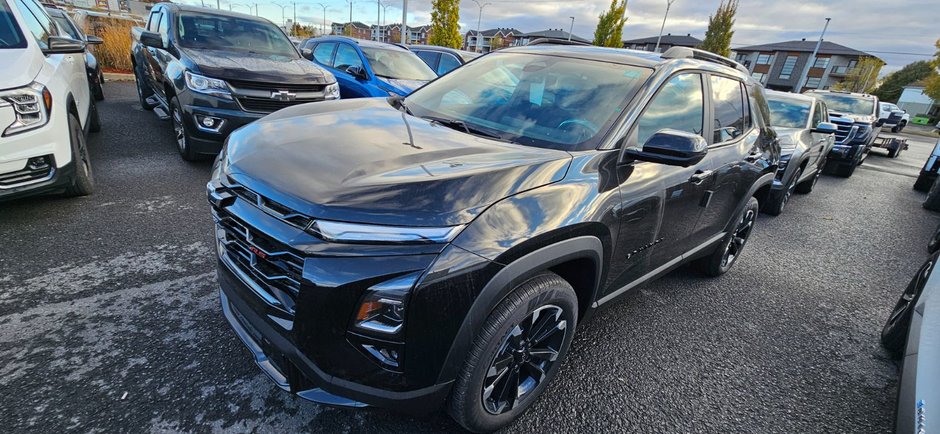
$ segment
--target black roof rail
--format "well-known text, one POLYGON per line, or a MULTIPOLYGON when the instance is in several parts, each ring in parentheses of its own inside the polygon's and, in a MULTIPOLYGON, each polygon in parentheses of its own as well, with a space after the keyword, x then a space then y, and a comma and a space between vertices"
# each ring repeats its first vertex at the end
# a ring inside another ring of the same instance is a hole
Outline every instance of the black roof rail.
POLYGON ((748 69, 739 63, 731 59, 703 50, 686 47, 676 46, 665 51, 661 56, 664 59, 694 59, 708 61, 721 64, 735 69, 745 74, 749 74, 748 69))
POLYGON ((543 45, 567 45, 586 46, 590 46, 591 44, 578 41, 564 39, 550 38, 538 38, 529 42, 526 46, 543 45))

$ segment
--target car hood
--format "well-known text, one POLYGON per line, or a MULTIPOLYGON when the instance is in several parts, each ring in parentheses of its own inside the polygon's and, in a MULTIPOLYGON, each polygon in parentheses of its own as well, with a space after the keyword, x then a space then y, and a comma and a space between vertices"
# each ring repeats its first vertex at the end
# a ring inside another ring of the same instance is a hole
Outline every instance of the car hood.
POLYGON ((335 78, 331 74, 304 58, 291 58, 283 56, 256 54, 252 54, 241 51, 190 49, 184 48, 180 50, 189 58, 197 72, 208 76, 225 80, 255 81, 282 84, 322 84, 335 82, 335 78))
POLYGON ((404 92, 405 96, 428 82, 424 80, 417 80, 395 79, 382 77, 378 77, 378 79, 404 92))
POLYGON ((320 219, 379 224, 413 226, 448 226, 468 223, 493 203, 517 193, 562 180, 572 159, 568 152, 515 145, 466 134, 398 112, 383 97, 313 103, 283 109, 230 134, 223 158, 222 169, 229 179, 296 211, 320 219))
POLYGON ((839 118, 849 120, 853 122, 872 123, 876 121, 876 116, 872 115, 860 115, 856 114, 848 113, 835 112, 830 110, 829 112, 832 122, 839 118))
POLYGON ((4 77, 3 85, 0 85, 0 90, 22 87, 31 83, 39 73, 44 62, 34 61, 33 56, 36 55, 31 48, 24 48, 22 49, 11 49, 3 50, 3 54, 4 62, 0 63, 0 77, 4 77))

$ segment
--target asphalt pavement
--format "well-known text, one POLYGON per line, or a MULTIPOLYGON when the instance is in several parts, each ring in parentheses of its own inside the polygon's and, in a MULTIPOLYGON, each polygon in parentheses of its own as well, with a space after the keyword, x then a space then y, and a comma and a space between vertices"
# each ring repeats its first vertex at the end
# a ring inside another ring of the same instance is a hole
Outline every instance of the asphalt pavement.
MULTIPOLYGON (((98 190, 92 197, 73 199, 38 197, 0 204, 0 425, 5 432, 455 432, 459 427, 443 414, 415 418, 380 409, 348 410, 319 406, 279 390, 261 373, 221 316, 217 291, 210 215, 204 192, 211 163, 187 164, 176 154, 169 124, 140 109, 132 83, 109 83, 99 107, 104 130, 89 139, 98 190)), ((848 179, 823 176, 811 196, 796 195, 781 217, 760 217, 754 234, 738 264, 722 278, 709 279, 683 269, 633 291, 580 327, 562 370, 541 399, 508 432, 782 432, 891 433, 898 369, 879 345, 879 331, 898 295, 926 256, 926 243, 940 219, 920 206, 924 195, 910 189, 932 146, 930 139, 910 136, 910 149, 893 161, 878 150, 848 179)))

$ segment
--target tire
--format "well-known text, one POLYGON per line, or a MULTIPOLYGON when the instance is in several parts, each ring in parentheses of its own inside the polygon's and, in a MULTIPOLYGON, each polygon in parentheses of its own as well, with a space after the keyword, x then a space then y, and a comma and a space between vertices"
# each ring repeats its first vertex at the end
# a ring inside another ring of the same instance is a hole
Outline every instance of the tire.
POLYGON ((198 161, 200 158, 200 154, 193 152, 191 145, 191 137, 183 120, 183 113, 177 97, 171 98, 171 122, 173 127, 174 137, 178 151, 183 159, 187 161, 198 161))
POLYGON ((913 185, 913 189, 916 191, 926 192, 929 191, 934 181, 928 176, 925 173, 921 172, 913 185))
POLYGON ((94 190, 94 178, 90 158, 88 152, 84 133, 76 115, 70 113, 68 116, 68 123, 71 146, 72 156, 74 163, 75 174, 70 185, 65 189, 65 196, 69 197, 86 196, 92 194, 94 190))
POLYGON ((99 114, 97 106, 94 98, 90 102, 90 107, 88 119, 89 125, 89 131, 96 133, 101 131, 101 127, 99 114))
POLYGON ((144 83, 140 76, 140 74, 135 71, 135 77, 136 87, 140 105, 144 110, 149 111, 153 110, 156 105, 150 104, 145 100, 149 97, 153 95, 153 92, 146 83, 144 83))
POLYGON ((742 252, 752 232, 759 209, 759 204, 756 198, 751 197, 744 208, 735 219, 735 225, 731 231, 711 254, 694 262, 693 266, 705 275, 716 277, 726 273, 734 264, 742 252))
POLYGON ((937 253, 935 252, 940 251, 940 225, 938 225, 931 239, 928 243, 927 249, 930 254, 937 253))
POLYGON ((768 201, 762 208, 763 212, 769 215, 776 216, 782 214, 789 200, 792 196, 796 188, 797 181, 802 174, 802 168, 798 168, 794 174, 791 177, 785 189, 775 196, 773 200, 768 201))
POLYGON ((571 343, 577 321, 577 296, 570 284, 554 273, 545 272, 526 281, 514 289, 493 311, 483 324, 456 382, 448 402, 448 413, 464 428, 473 432, 491 432, 508 425, 533 404, 557 372, 571 343), (532 329, 543 330, 541 339, 532 339, 529 334, 532 329), (526 350, 512 351, 514 346, 520 346, 526 350), (519 389, 528 387, 519 398, 519 389), (527 376, 525 380, 520 380, 520 375, 527 376), (534 355, 538 348, 540 355, 534 355))
POLYGON ((881 338, 882 346, 897 359, 903 355, 915 306, 931 273, 936 258, 932 256, 918 271, 904 291, 889 316, 882 331, 881 338))
POLYGON ((822 173, 822 169, 817 169, 814 176, 812 178, 801 183, 796 186, 795 192, 801 194, 808 194, 812 192, 816 184, 822 173))
POLYGON ((887 148, 888 154, 887 153, 888 158, 897 158, 900 152, 900 148, 887 148))
POLYGON ((843 163, 834 166, 832 170, 832 174, 841 177, 847 178, 851 177, 856 169, 857 165, 853 163, 843 163))
POLYGON ((98 73, 98 84, 94 90, 94 95, 96 100, 100 101, 104 100, 103 86, 105 82, 104 75, 103 77, 103 73, 99 68, 98 73))
POLYGON ((940 211, 940 182, 934 182, 927 194, 927 195, 923 204, 923 208, 934 211, 940 211))

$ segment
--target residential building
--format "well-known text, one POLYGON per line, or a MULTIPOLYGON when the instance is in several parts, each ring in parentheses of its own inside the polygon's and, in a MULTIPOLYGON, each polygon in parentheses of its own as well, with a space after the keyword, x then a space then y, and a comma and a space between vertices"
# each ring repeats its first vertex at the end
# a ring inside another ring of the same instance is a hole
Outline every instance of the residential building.
POLYGON ((656 51, 657 40, 659 39, 659 48, 657 52, 663 53, 670 48, 677 46, 695 48, 701 44, 702 40, 691 36, 691 34, 683 35, 673 35, 669 34, 661 36, 661 40, 658 36, 627 40, 623 41, 623 48, 647 51, 651 52, 656 51))
POLYGON ((522 46, 526 45, 531 41, 536 39, 545 38, 561 40, 568 40, 570 34, 570 39, 573 41, 585 43, 591 43, 591 41, 568 32, 562 29, 547 29, 544 30, 526 33, 515 39, 513 45, 522 46))
POLYGON ((490 29, 478 32, 475 30, 471 30, 466 33, 464 39, 464 45, 463 49, 467 51, 487 53, 491 51, 492 44, 492 40, 497 37, 502 40, 502 47, 514 45, 517 38, 522 37, 523 32, 513 28, 498 28, 494 29, 490 29))
POLYGON ((331 33, 335 35, 344 35, 359 39, 372 39, 372 27, 362 22, 355 21, 347 23, 340 23, 334 22, 331 26, 331 33))
POLYGON ((912 117, 920 115, 924 115, 934 120, 940 118, 940 101, 935 101, 924 93, 925 85, 924 81, 920 81, 909 85, 905 86, 899 99, 897 105, 902 109, 908 112, 912 117))
MULTIPOLYGON (((805 39, 797 41, 790 41, 742 47, 733 50, 733 58, 748 68, 752 76, 770 89, 785 91, 794 91, 817 43, 814 39, 810 41, 805 39)), ((862 51, 824 40, 821 45, 813 65, 809 68, 805 82, 800 92, 810 89, 828 89, 845 78, 863 57, 877 57, 862 51)))

